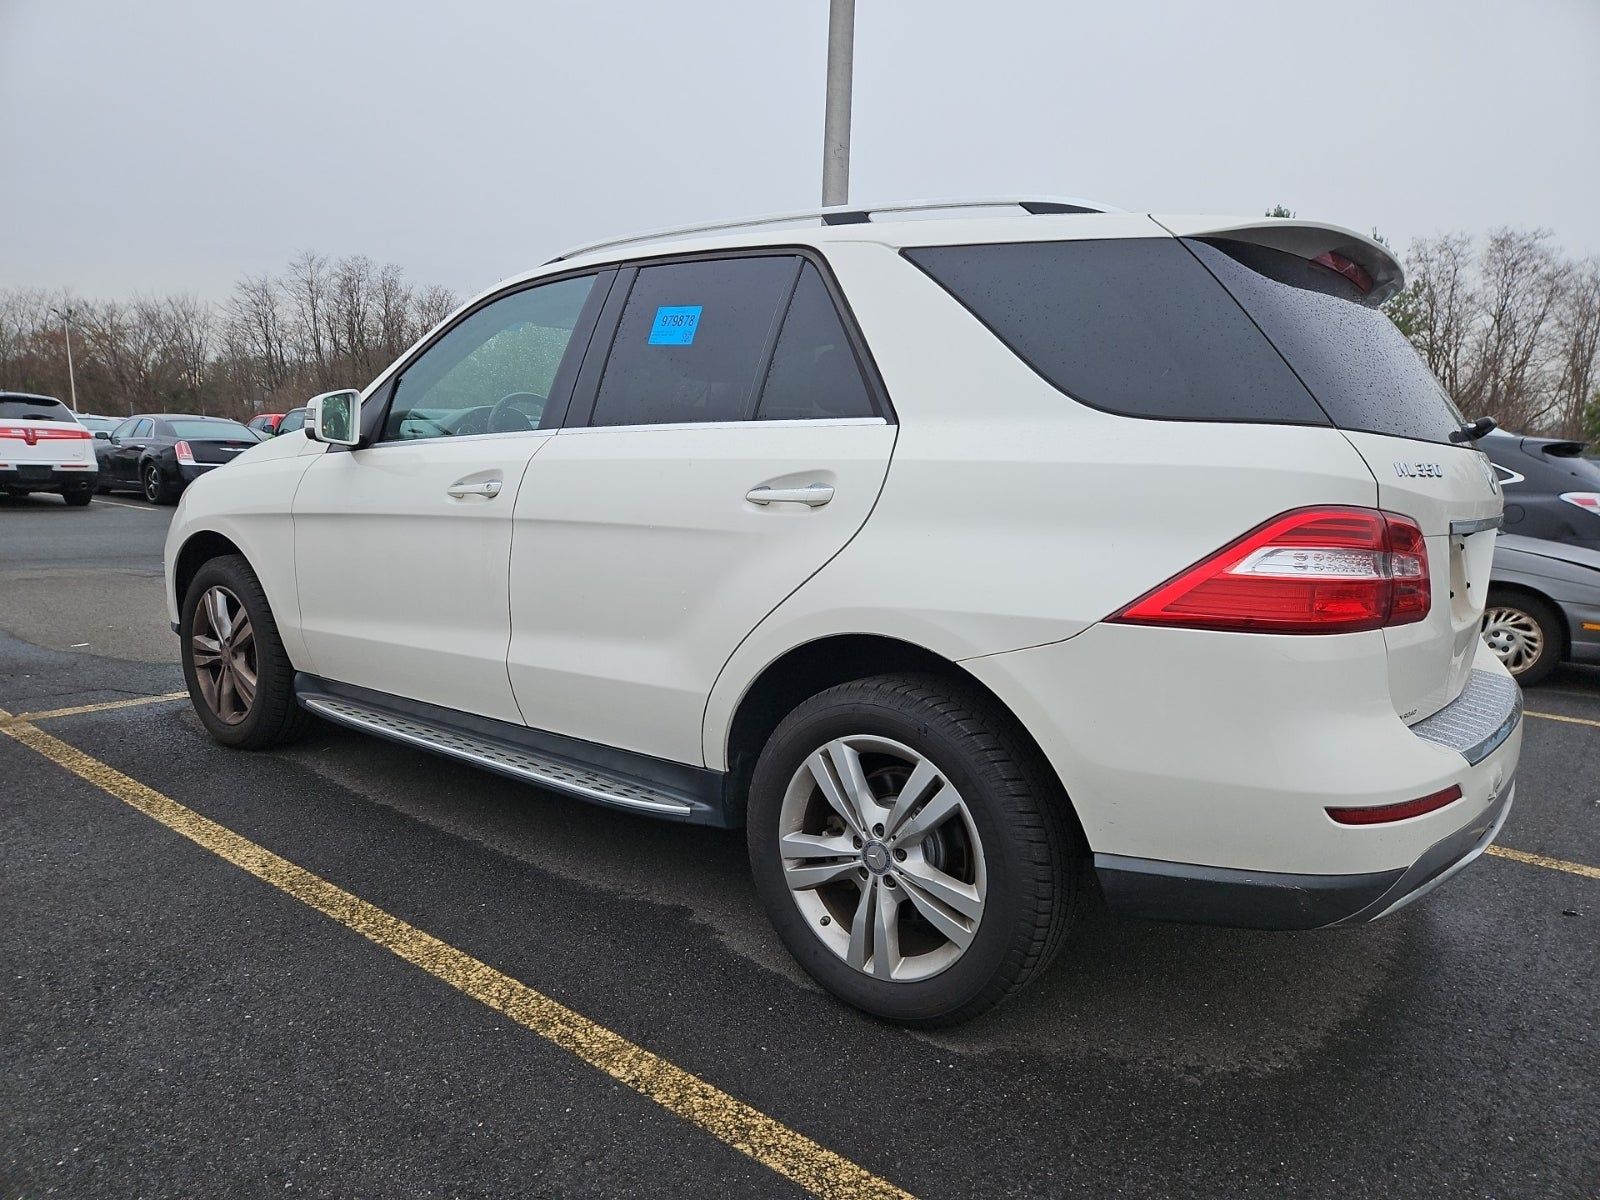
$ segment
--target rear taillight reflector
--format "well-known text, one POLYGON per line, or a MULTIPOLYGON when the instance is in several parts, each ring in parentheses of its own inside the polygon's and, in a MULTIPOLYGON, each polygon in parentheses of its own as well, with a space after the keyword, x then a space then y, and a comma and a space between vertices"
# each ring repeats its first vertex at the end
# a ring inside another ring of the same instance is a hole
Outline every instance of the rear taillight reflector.
POLYGON ((1372 509, 1338 506, 1292 510, 1271 520, 1185 570, 1107 619, 1112 622, 1230 631, 1311 634, 1357 632, 1424 620, 1431 606, 1431 585, 1425 540, 1419 526, 1408 517, 1372 509))
POLYGON ((31 445, 41 441, 66 440, 92 440, 93 434, 88 430, 80 426, 62 425, 58 427, 24 426, 0 426, 0 437, 21 440, 31 445))
POLYGON ((174 453, 177 460, 181 463, 192 465, 196 462, 191 448, 187 441, 179 440, 174 447, 174 453))
POLYGON ((1564 501, 1600 515, 1600 493, 1592 492, 1570 492, 1561 494, 1559 498, 1564 501))
POLYGON ((1426 814, 1442 808, 1462 798, 1462 789, 1456 784, 1445 789, 1414 800, 1389 805, 1358 807, 1330 807, 1325 810, 1334 821, 1346 825, 1367 825, 1394 822, 1426 814))

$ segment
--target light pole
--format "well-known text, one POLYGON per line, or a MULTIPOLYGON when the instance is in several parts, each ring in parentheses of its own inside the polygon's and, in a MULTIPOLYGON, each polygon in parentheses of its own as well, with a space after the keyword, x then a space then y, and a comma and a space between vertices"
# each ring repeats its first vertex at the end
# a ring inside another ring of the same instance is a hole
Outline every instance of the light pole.
POLYGON ((830 0, 825 117, 822 202, 825 207, 848 203, 855 0, 830 0))
POLYGON ((69 384, 72 410, 75 414, 78 409, 76 398, 75 375, 71 343, 71 319, 73 310, 69 303, 63 308, 52 308, 50 311, 62 319, 63 323, 66 344, 67 360, 69 371, 69 384))

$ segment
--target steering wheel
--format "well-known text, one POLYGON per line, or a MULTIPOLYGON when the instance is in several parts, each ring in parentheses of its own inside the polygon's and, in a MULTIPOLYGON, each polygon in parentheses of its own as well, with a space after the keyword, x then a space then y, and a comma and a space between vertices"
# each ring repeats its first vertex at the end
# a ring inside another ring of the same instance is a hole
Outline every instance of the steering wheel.
POLYGON ((532 431, 537 428, 547 398, 531 392, 517 392, 507 395, 494 405, 488 416, 487 433, 532 431))

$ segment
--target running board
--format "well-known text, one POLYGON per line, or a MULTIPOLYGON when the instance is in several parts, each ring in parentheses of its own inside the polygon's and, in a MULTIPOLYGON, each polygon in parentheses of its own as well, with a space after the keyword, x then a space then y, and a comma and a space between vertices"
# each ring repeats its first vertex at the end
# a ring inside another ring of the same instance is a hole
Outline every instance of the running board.
POLYGON ((590 744, 389 697, 350 696, 341 684, 337 693, 302 675, 297 678, 297 700, 305 709, 332 722, 452 758, 519 780, 613 807, 701 824, 727 825, 720 808, 720 774, 639 757, 638 763, 685 776, 684 782, 701 784, 685 788, 642 778, 638 774, 588 762, 569 748, 583 748, 618 759, 624 754, 590 744), (562 744, 565 754, 527 743, 535 739, 562 744))

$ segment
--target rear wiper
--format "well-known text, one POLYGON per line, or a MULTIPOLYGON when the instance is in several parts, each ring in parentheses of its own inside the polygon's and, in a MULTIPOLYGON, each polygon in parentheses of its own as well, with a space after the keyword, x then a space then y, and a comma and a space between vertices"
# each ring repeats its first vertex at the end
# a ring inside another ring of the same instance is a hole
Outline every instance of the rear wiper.
POLYGON ((1451 431, 1448 436, 1451 443, 1460 443, 1479 440, 1497 427, 1497 422, 1493 417, 1485 416, 1474 421, 1462 423, 1459 427, 1451 431))

